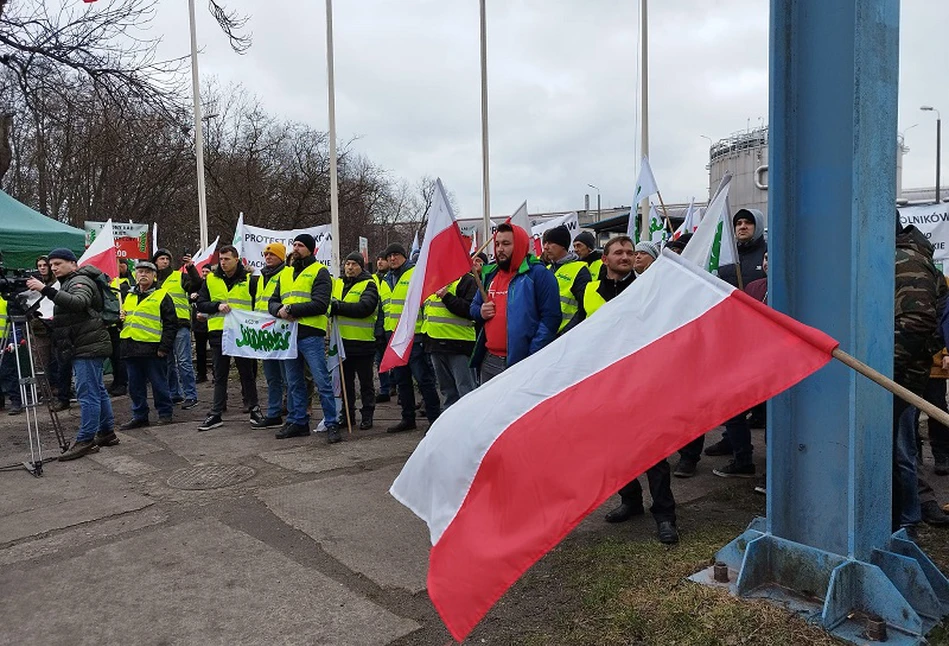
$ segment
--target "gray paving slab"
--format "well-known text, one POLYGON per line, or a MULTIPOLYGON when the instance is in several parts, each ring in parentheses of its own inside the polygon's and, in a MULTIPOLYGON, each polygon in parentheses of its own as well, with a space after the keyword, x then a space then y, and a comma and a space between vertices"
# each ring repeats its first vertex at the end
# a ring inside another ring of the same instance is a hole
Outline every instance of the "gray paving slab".
POLYGON ((395 458, 407 458, 421 440, 421 434, 415 433, 350 440, 333 446, 309 443, 288 449, 263 452, 259 457, 268 462, 286 469, 302 473, 319 473, 354 466, 360 463, 378 459, 395 458))
POLYGON ((319 644, 339 646, 369 646, 386 644, 419 628, 416 622, 394 615, 319 572, 299 565, 256 539, 211 519, 161 529, 90 550, 58 565, 18 571, 17 565, 0 570, 0 615, 5 619, 0 643, 43 646, 50 644, 319 644))
POLYGON ((0 550, 0 566, 39 558, 64 550, 74 550, 79 546, 103 539, 123 534, 165 522, 169 515, 153 506, 116 517, 67 529, 54 535, 12 545, 0 550))
POLYGON ((160 470, 159 468, 146 463, 129 455, 121 455, 114 452, 100 451, 101 452, 89 456, 89 459, 104 467, 105 467, 118 474, 133 477, 141 477, 160 470))
POLYGON ((43 478, 35 478, 23 471, 7 472, 0 475, 4 493, 0 498, 0 544, 140 509, 153 504, 151 499, 130 491, 127 482, 118 476, 103 472, 95 463, 84 458, 66 463, 53 462, 45 465, 43 478))
POLYGON ((271 511, 287 523, 313 538, 332 556, 354 571, 362 573, 380 586, 402 588, 414 594, 424 589, 430 545, 426 525, 387 493, 402 465, 393 465, 372 471, 329 478, 269 489, 258 494, 271 511))
MULTIPOLYGON (((223 464, 239 462, 243 459, 281 447, 281 441, 274 439, 274 429, 252 429, 249 425, 247 415, 225 417, 225 426, 205 432, 197 432, 198 422, 176 423, 170 426, 151 429, 151 441, 163 443, 176 454, 193 463, 212 462, 223 464)), ((311 442, 316 438, 301 438, 282 442, 300 443, 311 442)))

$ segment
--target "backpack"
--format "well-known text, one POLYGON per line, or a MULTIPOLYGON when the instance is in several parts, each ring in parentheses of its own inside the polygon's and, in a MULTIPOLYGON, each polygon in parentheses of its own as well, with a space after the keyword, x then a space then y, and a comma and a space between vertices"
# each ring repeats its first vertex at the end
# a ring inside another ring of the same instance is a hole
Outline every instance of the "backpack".
POLYGON ((84 266, 78 273, 88 278, 93 281, 99 292, 102 302, 102 307, 100 311, 96 312, 106 326, 118 325, 120 321, 119 313, 121 308, 116 290, 112 288, 110 281, 106 274, 93 267, 94 271, 90 271, 84 266))

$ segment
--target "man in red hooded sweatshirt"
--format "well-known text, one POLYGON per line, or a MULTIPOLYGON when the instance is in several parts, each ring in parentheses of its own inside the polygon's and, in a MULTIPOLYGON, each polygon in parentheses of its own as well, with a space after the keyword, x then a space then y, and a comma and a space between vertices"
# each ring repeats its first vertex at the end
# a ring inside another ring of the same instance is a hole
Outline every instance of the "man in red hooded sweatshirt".
POLYGON ((475 297, 469 310, 472 318, 483 325, 472 359, 472 367, 480 368, 482 383, 496 376, 515 363, 538 351, 555 339, 561 319, 560 298, 557 280, 536 257, 529 253, 530 239, 526 231, 519 227, 505 223, 499 226, 494 238, 496 263, 483 267, 483 281, 488 297, 486 301, 480 291, 475 297))

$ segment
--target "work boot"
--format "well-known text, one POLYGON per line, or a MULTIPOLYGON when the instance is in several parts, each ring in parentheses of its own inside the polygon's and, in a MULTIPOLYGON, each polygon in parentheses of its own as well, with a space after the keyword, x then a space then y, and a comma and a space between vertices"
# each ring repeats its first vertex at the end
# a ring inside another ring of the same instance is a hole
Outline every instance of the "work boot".
POLYGON ((93 440, 94 444, 99 447, 108 446, 113 446, 118 445, 120 441, 114 431, 110 430, 105 432, 101 431, 96 433, 93 440))
POLYGON ((14 416, 22 414, 24 411, 24 407, 14 404, 6 413, 10 416, 14 416))
POLYGON ((376 396, 375 401, 377 403, 383 403, 388 402, 391 400, 391 396, 388 394, 381 394, 381 393, 376 396))
POLYGON ((386 433, 398 433, 417 430, 417 428, 415 420, 409 420, 403 419, 395 425, 391 426, 386 429, 386 433))
POLYGON ((669 545, 678 543, 679 539, 679 535, 674 522, 670 521, 662 521, 657 524, 657 536, 660 543, 669 545))
POLYGON ((684 478, 689 478, 695 476, 697 463, 689 458, 681 457, 680 458, 674 469, 673 474, 675 477, 684 478))
POLYGON ((118 397, 127 395, 127 386, 121 385, 112 385, 108 390, 108 394, 113 397, 118 397))
POLYGON ((938 503, 932 500, 921 503, 921 517, 924 522, 931 526, 937 526, 941 527, 949 525, 949 516, 939 507, 938 503))
POLYGON ((638 505, 622 501, 619 505, 605 515, 606 522, 613 523, 619 523, 624 522, 635 516, 643 515, 645 511, 641 501, 638 505))
POLYGON ((733 450, 731 444, 727 440, 723 439, 720 441, 705 448, 704 454, 708 456, 729 456, 733 454, 733 450))
POLYGON ((309 428, 307 425, 295 424, 287 422, 282 429, 275 434, 275 439, 287 439, 297 437, 309 437, 311 433, 309 428))
POLYGON ((162 426, 169 425, 173 423, 173 418, 170 416, 160 416, 158 419, 157 425, 162 426))
POLYGON ((367 430, 373 427, 373 417, 363 417, 359 425, 359 430, 367 430))
POLYGON ((52 412, 62 412, 68 410, 70 407, 70 402, 67 400, 58 400, 49 407, 52 412))
POLYGON ((328 444, 334 444, 342 441, 341 427, 337 424, 331 424, 326 427, 327 435, 327 440, 326 440, 328 444))
POLYGON ((120 426, 120 430, 126 431, 133 430, 150 426, 149 418, 143 418, 139 419, 133 418, 133 419, 120 426))
POLYGON ((182 410, 189 410, 197 407, 199 403, 197 399, 185 399, 181 406, 182 410))
POLYGON ((70 447, 58 457, 58 461, 68 461, 80 458, 88 454, 98 452, 100 448, 91 440, 78 441, 74 441, 70 447))

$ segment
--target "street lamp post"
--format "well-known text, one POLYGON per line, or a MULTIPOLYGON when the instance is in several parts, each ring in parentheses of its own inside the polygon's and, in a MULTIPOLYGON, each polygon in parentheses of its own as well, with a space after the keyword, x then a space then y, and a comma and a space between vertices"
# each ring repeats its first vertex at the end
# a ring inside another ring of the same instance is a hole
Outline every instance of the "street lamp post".
POLYGON ((600 189, 596 186, 591 184, 587 184, 587 186, 593 189, 597 192, 597 222, 601 222, 601 198, 600 189))
POLYGON ((941 150, 941 116, 938 110, 931 106, 924 105, 919 108, 923 111, 934 111, 936 114, 936 168, 935 195, 935 200, 938 205, 940 202, 940 194, 941 150))

